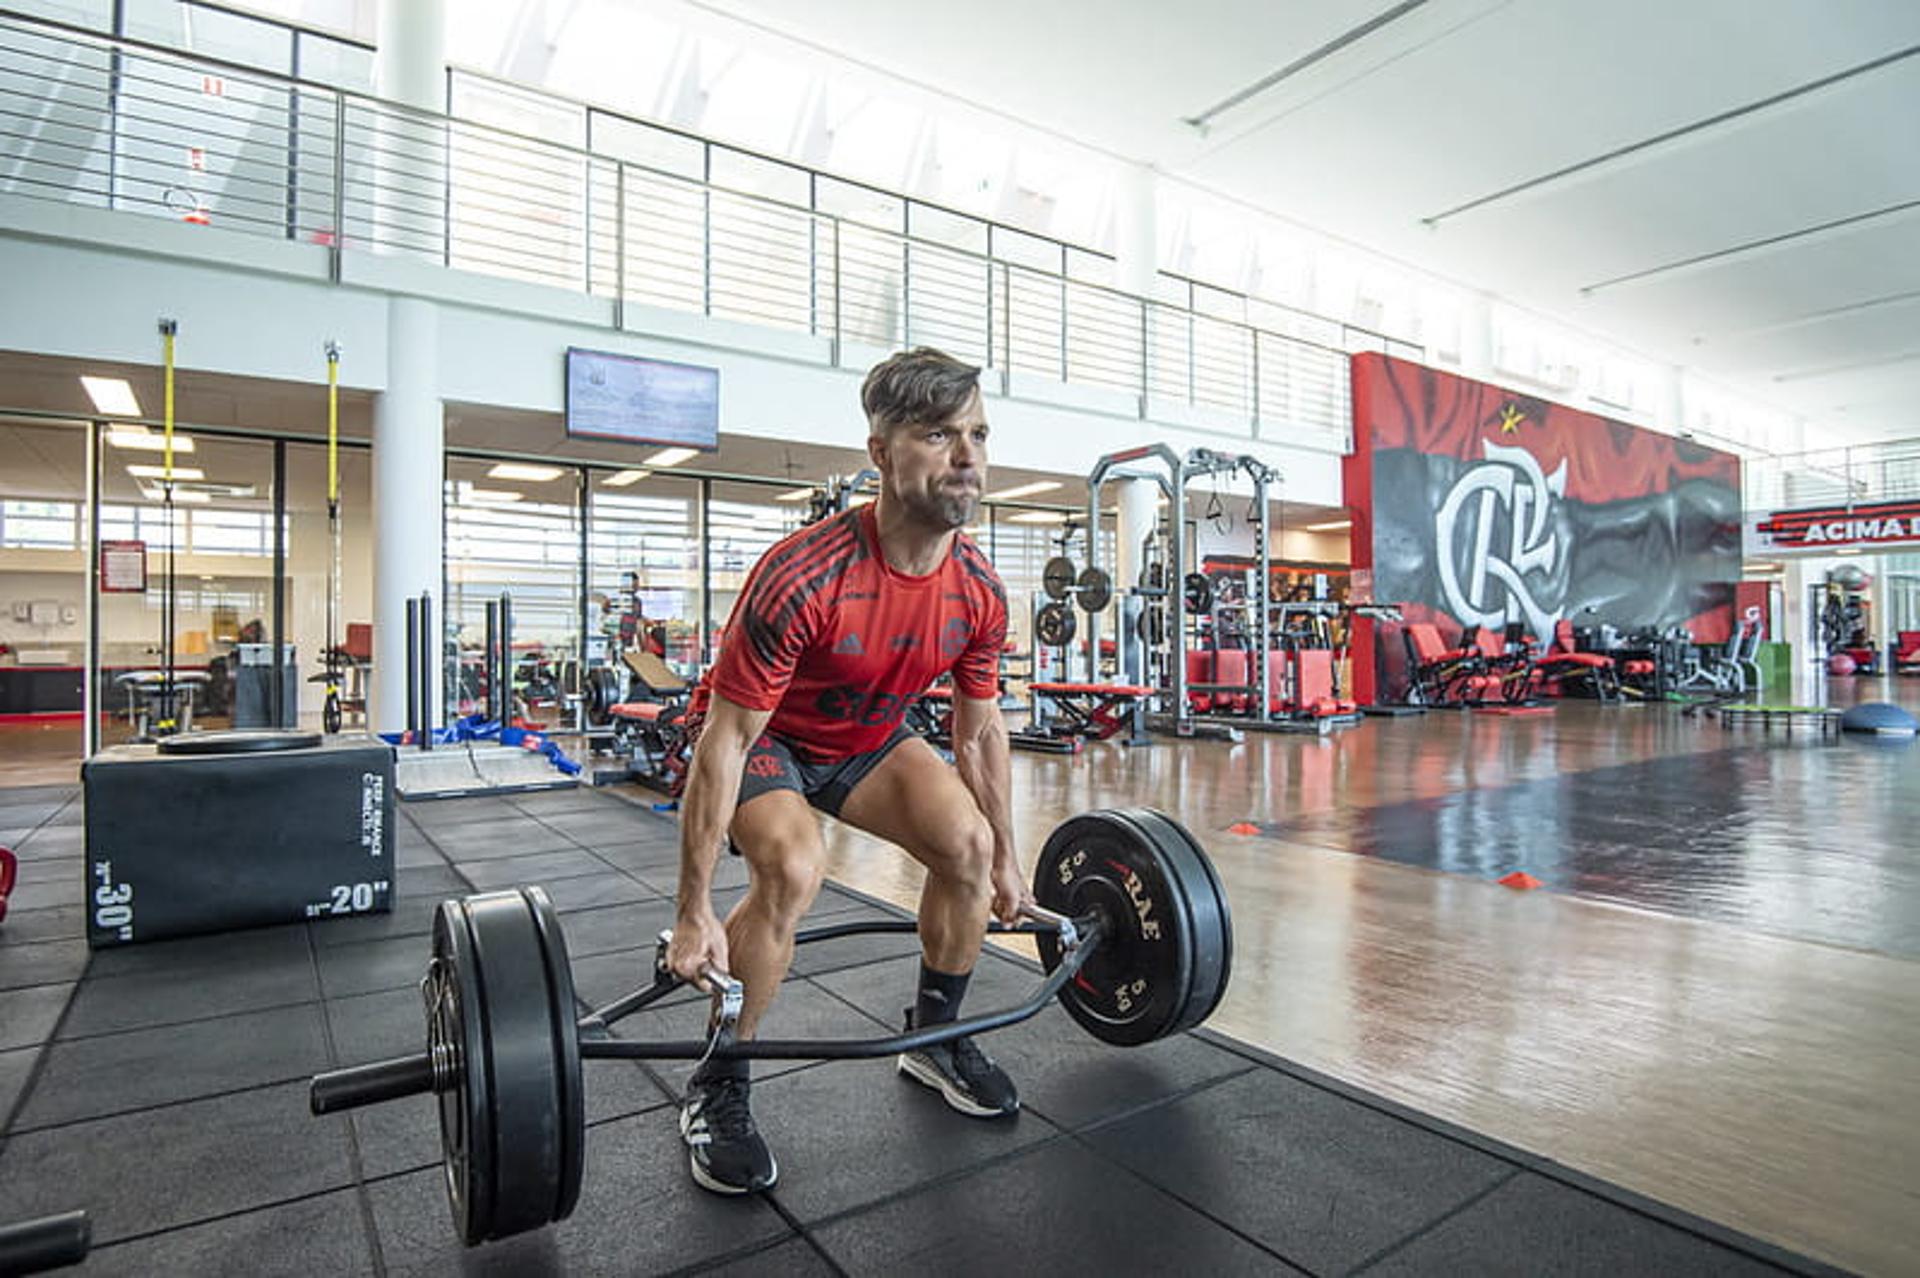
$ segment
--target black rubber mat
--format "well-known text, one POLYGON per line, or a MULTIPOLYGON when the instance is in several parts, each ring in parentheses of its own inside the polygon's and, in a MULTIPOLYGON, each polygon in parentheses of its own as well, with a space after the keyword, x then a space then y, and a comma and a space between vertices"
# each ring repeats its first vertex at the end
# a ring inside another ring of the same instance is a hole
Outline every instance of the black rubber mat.
MULTIPOLYGON (((457 1243, 446 1216, 434 1105, 419 1097, 324 1120, 308 1116, 305 1079, 312 1071, 415 1049, 422 1039, 419 980, 432 908, 441 895, 509 881, 502 861, 546 878, 569 935, 581 997, 603 1002, 647 982, 656 932, 671 922, 672 827, 666 818, 605 795, 532 794, 485 804, 470 822, 455 801, 403 807, 400 847, 410 858, 395 913, 116 949, 74 963, 77 906, 30 907, 0 930, 0 1201, 11 1219, 85 1206, 94 1214, 96 1251, 80 1273, 651 1273, 715 1270, 736 1274, 1067 1272, 1552 1274, 1828 1272, 1812 1264, 1201 1031, 1137 1050, 1104 1046, 1083 1035, 1056 1006, 985 1041, 1023 1088, 1023 1112, 1003 1122, 964 1119, 884 1061, 767 1064, 756 1073, 755 1110, 782 1166, 779 1186, 764 1197, 721 1199, 691 1184, 675 1116, 684 1063, 587 1062, 587 1178, 578 1211, 563 1224, 469 1252, 457 1243), (498 848, 500 829, 527 836, 538 850, 498 848)), ((871 1037, 897 1030, 917 973, 912 936, 879 936, 809 946, 767 1023, 769 1034, 871 1037)), ((979 1011, 1023 1000, 1038 977, 1032 965, 994 953, 977 968, 968 1007, 979 1011)), ((620 1022, 622 1037, 696 1037, 705 1007, 688 993, 620 1022)), ((808 921, 903 914, 830 886, 808 921)), ((34 795, 40 828, 72 807, 59 793, 34 795)), ((716 893, 723 910, 741 888, 716 893)))

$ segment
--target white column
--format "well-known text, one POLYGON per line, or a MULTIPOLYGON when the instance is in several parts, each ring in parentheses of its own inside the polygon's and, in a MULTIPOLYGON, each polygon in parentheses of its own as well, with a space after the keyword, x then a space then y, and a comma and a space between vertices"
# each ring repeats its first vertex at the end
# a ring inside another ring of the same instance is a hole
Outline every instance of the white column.
POLYGON ((1153 169, 1145 165, 1122 165, 1116 188, 1114 251, 1116 266, 1115 286, 1125 292, 1147 297, 1153 295, 1158 266, 1157 179, 1153 169))
MULTIPOLYGON (((1139 645, 1138 631, 1129 614, 1127 591, 1140 583, 1143 562, 1142 545, 1154 529, 1157 514, 1156 499, 1159 489, 1153 480, 1138 478, 1119 478, 1108 485, 1117 496, 1117 517, 1114 589, 1119 603, 1114 612, 1120 629, 1121 682, 1143 681, 1146 673, 1139 645)), ((1163 565, 1163 571, 1171 573, 1169 562, 1163 565)), ((1154 606, 1152 601, 1145 601, 1146 608, 1154 606)))
MULTIPOLYGON (((438 378, 438 313, 434 304, 417 298, 395 297, 388 302, 388 387, 374 398, 372 484, 374 587, 374 652, 370 723, 374 731, 398 731, 406 725, 406 601, 428 591, 433 595, 433 624, 436 634, 445 633, 446 611, 442 588, 444 417, 438 378)), ((435 642, 427 678, 437 723, 441 700, 441 645, 435 642)))
MULTIPOLYGON (((357 109, 349 108, 349 147, 363 146, 374 151, 372 223, 375 251, 406 254, 441 261, 445 250, 445 186, 451 159, 446 128, 440 120, 425 120, 410 113, 371 107, 377 118, 357 118, 357 109)), ((374 73, 375 92, 380 98, 439 117, 446 111, 445 0, 380 0, 374 73)))
POLYGON ((1655 428, 1679 437, 1687 429, 1684 369, 1678 365, 1668 365, 1662 371, 1660 383, 1660 398, 1656 413, 1655 428))

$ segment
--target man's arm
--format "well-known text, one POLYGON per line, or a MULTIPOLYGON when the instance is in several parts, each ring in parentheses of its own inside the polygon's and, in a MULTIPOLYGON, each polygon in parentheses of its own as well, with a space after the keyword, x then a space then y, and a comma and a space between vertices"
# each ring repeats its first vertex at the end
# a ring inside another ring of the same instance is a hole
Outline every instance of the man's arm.
POLYGON ((1011 822, 1010 744, 1007 729, 996 697, 973 698, 956 691, 954 698, 953 743, 957 772, 991 827, 994 843, 993 914, 1004 922, 1014 922, 1023 904, 1032 902, 1017 860, 1011 822))
POLYGON ((722 971, 729 971, 726 933, 712 907, 711 891, 714 869, 737 804, 745 758, 773 714, 771 710, 752 710, 717 693, 713 694, 691 763, 681 800, 681 855, 675 927, 668 958, 671 969, 684 980, 697 981, 703 967, 710 963, 722 971))

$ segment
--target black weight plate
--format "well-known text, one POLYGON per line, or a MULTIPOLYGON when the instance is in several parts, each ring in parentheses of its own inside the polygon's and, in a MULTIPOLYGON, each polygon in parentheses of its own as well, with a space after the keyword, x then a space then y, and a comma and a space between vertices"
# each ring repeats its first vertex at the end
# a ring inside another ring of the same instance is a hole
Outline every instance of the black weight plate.
MULTIPOLYGON (((1047 908, 1075 917, 1093 912, 1107 923, 1101 940, 1078 975, 1059 994, 1070 1015, 1096 1038, 1119 1045, 1137 1045, 1186 1029, 1204 1019, 1223 993, 1230 956, 1230 923, 1217 880, 1196 845, 1171 820, 1143 810, 1105 810, 1074 817, 1055 830, 1041 852, 1035 875, 1035 898, 1047 908)), ((1051 971, 1059 962, 1059 945, 1044 932, 1038 939, 1043 964, 1051 971)))
POLYGON ((1184 581, 1184 593, 1187 612, 1193 613, 1205 613, 1211 609, 1213 601, 1213 592, 1211 580, 1204 573, 1194 572, 1186 574, 1184 581))
POLYGON ((1177 1029, 1182 1030, 1204 1023, 1226 993, 1231 968, 1232 950, 1232 918, 1222 883, 1203 848, 1184 826, 1156 808, 1129 809, 1123 814, 1146 828, 1175 870, 1175 877, 1187 894, 1194 923, 1193 934, 1194 970, 1185 1017, 1177 1029))
POLYGON ((174 755, 207 755, 274 752, 316 747, 322 743, 321 733, 265 729, 260 730, 244 729, 185 733, 162 739, 158 744, 159 753, 174 755))
POLYGON ((482 998, 467 915, 461 900, 447 900, 436 911, 432 939, 433 960, 423 987, 427 1005, 429 1053, 447 1060, 455 1080, 438 1095, 444 1183, 456 1232, 471 1246, 493 1235, 494 1137, 491 1120, 490 1074, 485 1056, 482 998))
POLYGON ((1096 566, 1090 566, 1081 572, 1077 580, 1079 607, 1089 612, 1098 612, 1106 608, 1112 597, 1112 585, 1110 576, 1096 566))
POLYGON ((563 1063, 553 1040, 554 1008, 542 935, 526 896, 515 890, 471 895, 462 902, 468 920, 485 1021, 483 1032, 488 1069, 492 1135, 492 1220, 485 1239, 502 1238, 550 1223, 561 1196, 566 1141, 562 1132, 563 1063))
POLYGON ((1040 642, 1056 648, 1071 643, 1077 632, 1077 621, 1069 605, 1056 601, 1043 606, 1039 611, 1035 619, 1036 636, 1040 642))
POLYGON ((1049 598, 1058 601, 1068 598, 1076 579, 1075 569, 1072 560, 1064 556, 1056 556, 1048 560, 1043 570, 1042 581, 1043 590, 1049 598))
POLYGON ((560 1133, 562 1140, 559 1185, 551 1217, 554 1222, 568 1218, 577 1203, 584 1167, 585 1113, 579 1041, 575 1016, 575 995, 570 964, 558 915, 547 893, 539 886, 521 887, 541 941, 548 982, 559 1093, 560 1133))

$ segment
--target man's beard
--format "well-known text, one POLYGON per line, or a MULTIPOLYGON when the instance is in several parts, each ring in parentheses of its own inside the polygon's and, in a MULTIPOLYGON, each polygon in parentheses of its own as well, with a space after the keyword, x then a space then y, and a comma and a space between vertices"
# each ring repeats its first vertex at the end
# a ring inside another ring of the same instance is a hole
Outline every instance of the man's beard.
POLYGON ((972 522, 977 512, 981 498, 979 489, 971 486, 944 485, 933 493, 915 492, 903 496, 903 504, 909 514, 922 523, 945 530, 962 528, 972 522))

